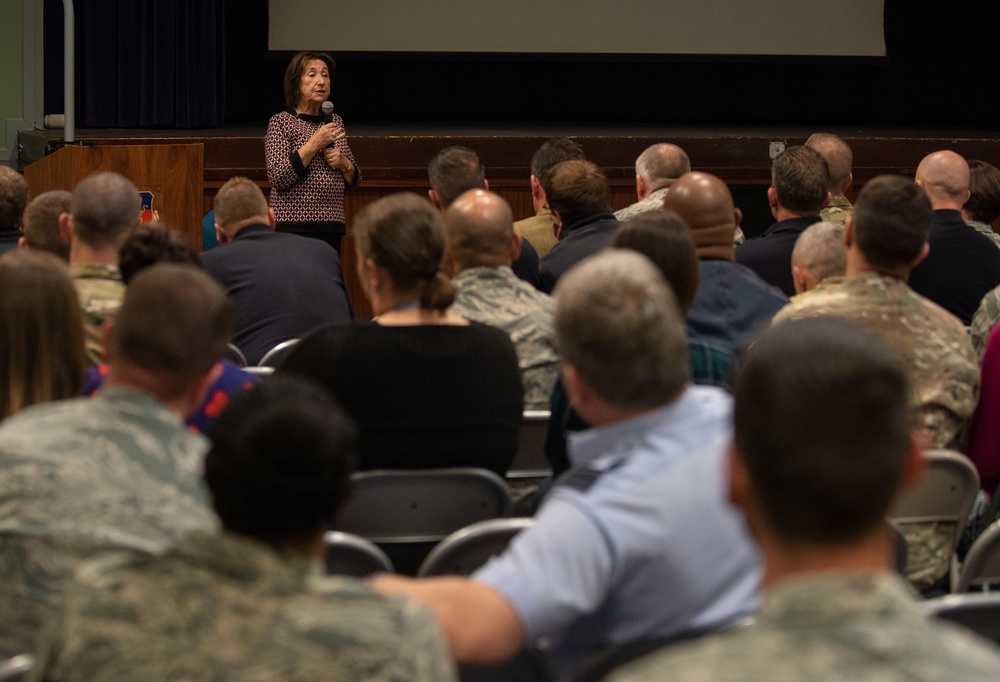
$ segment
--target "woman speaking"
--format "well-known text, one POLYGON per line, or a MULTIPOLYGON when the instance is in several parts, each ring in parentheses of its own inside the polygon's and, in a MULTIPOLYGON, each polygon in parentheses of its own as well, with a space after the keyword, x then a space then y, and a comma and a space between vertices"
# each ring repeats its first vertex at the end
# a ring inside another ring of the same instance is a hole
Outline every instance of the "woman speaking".
POLYGON ((328 103, 335 64, 325 53, 301 52, 294 56, 286 70, 284 81, 285 100, 288 108, 270 118, 265 140, 267 172, 271 186, 270 203, 277 221, 277 229, 324 240, 339 251, 341 238, 345 233, 344 188, 358 184, 362 176, 347 141, 342 119, 332 112, 332 105, 328 103))

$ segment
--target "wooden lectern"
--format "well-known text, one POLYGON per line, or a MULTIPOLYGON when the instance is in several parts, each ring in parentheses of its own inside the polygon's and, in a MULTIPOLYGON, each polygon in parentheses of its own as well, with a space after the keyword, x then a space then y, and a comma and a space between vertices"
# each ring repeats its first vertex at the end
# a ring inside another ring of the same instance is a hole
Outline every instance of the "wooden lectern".
POLYGON ((146 145, 96 146, 66 146, 26 167, 24 172, 31 198, 50 190, 61 189, 72 191, 77 182, 96 172, 111 171, 119 173, 132 181, 150 205, 143 208, 166 224, 185 233, 189 238, 196 251, 200 251, 202 227, 204 144, 151 144, 146 145))

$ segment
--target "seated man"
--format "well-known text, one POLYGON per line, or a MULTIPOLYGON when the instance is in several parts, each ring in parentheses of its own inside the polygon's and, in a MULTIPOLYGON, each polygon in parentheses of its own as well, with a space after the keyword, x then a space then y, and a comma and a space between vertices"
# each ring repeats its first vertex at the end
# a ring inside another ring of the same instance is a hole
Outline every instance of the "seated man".
POLYGON ((64 584, 82 560, 105 549, 128 549, 151 552, 161 551, 184 533, 214 530, 215 524, 199 476, 207 441, 185 428, 182 418, 193 410, 217 374, 215 368, 230 335, 230 316, 225 294, 212 279, 193 266, 155 265, 135 278, 112 328, 105 327, 109 368, 104 389, 95 397, 56 402, 21 412, 0 425, 0 469, 3 473, 0 507, 0 659, 32 651, 45 621, 61 608, 64 584))
POLYGON ((884 519, 899 491, 916 483, 921 472, 921 438, 914 431, 906 372, 889 349, 845 320, 815 319, 782 324, 760 339, 745 356, 735 393, 735 446, 730 455, 729 496, 743 511, 764 556, 766 597, 753 625, 665 649, 627 667, 611 677, 617 682, 668 680, 702 681, 849 680, 876 682, 887 680, 984 681, 1000 679, 1000 651, 992 644, 950 624, 926 618, 910 589, 892 570, 892 551, 884 519))
POLYGON ((557 242, 551 214, 541 180, 551 169, 563 161, 576 160, 586 160, 585 154, 578 144, 569 138, 552 138, 541 145, 533 155, 530 164, 530 175, 529 180, 531 193, 532 205, 535 215, 515 223, 513 228, 534 246, 540 258, 545 256, 557 242))
POLYGON ((60 235, 59 220, 62 214, 68 214, 71 209, 72 193, 64 190, 51 190, 38 195, 28 204, 23 217, 23 234, 18 243, 19 248, 33 249, 51 252, 67 263, 69 260, 70 244, 64 241, 60 235))
POLYGON ((812 291, 821 291, 843 283, 846 269, 846 250, 844 244, 844 226, 831 222, 820 222, 809 226, 797 239, 791 258, 791 266, 796 295, 812 291))
POLYGON ((139 682, 174 679, 289 680, 452 680, 455 675, 441 636, 430 614, 413 604, 376 595, 353 579, 322 578, 323 535, 347 496, 356 440, 354 425, 319 385, 292 377, 276 377, 236 397, 220 417, 205 464, 205 479, 224 532, 188 535, 160 558, 113 555, 90 563, 79 570, 66 613, 43 644, 38 666, 44 679, 139 682))
POLYGON ((657 143, 645 149, 635 161, 637 202, 615 212, 615 218, 621 222, 641 213, 662 208, 664 197, 672 183, 678 178, 691 171, 690 161, 686 152, 678 146, 670 143, 657 143))
POLYGON ((379 591, 407 593, 427 603, 438 617, 457 661, 471 663, 498 661, 513 655, 524 643, 545 640, 564 678, 594 647, 720 626, 749 615, 755 607, 759 575, 756 554, 742 524, 723 496, 723 459, 730 442, 730 397, 721 388, 690 386, 684 326, 678 304, 656 267, 640 254, 614 249, 587 260, 565 276, 556 291, 556 340, 563 359, 563 378, 572 407, 594 427, 570 440, 570 457, 575 468, 563 475, 544 500, 533 527, 518 535, 504 554, 494 559, 472 577, 417 580, 387 577, 375 582, 379 591))
POLYGON ((522 377, 525 410, 548 410, 553 385, 556 379, 558 358, 553 347, 552 299, 515 276, 511 266, 520 250, 522 239, 513 229, 511 208, 503 198, 484 190, 469 190, 452 203, 444 214, 447 245, 445 260, 454 274, 452 282, 457 294, 449 311, 464 318, 502 329, 509 335, 517 353, 522 377))
POLYGON ((814 133, 805 141, 804 146, 814 149, 827 161, 831 184, 829 189, 831 196, 829 203, 820 213, 822 220, 843 226, 854 207, 845 195, 853 182, 852 166, 853 154, 849 145, 839 136, 829 133, 814 133))

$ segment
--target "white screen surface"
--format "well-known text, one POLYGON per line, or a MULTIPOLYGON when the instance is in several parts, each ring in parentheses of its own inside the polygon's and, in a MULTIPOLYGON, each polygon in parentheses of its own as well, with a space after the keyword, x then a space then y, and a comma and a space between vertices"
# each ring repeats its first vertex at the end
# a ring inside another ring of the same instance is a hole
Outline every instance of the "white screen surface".
POLYGON ((415 52, 714 55, 878 57, 886 55, 883 28, 883 0, 617 0, 492 0, 269 0, 269 49, 278 51, 319 50, 334 52, 415 52))

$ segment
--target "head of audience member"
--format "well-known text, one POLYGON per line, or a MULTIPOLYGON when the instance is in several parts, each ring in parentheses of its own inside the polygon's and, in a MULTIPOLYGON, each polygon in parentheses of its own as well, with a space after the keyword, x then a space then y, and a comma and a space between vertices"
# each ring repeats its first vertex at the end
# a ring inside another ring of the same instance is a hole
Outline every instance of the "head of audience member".
POLYGON ((635 164, 637 197, 641 201, 654 191, 668 187, 671 183, 682 175, 691 171, 690 161, 688 156, 684 150, 674 144, 666 143, 659 143, 646 148, 637 159, 635 164))
POLYGON ((589 425, 600 426, 621 421, 669 404, 683 393, 690 377, 685 324, 674 294, 655 265, 643 255, 627 249, 608 249, 582 261, 561 278, 555 289, 554 341, 563 361, 562 374, 569 400, 575 410, 589 425))
POLYGON ((15 232, 21 229, 23 215, 27 204, 28 190, 27 183, 23 175, 9 167, 0 165, 0 232, 15 232))
POLYGON ((277 221, 260 188, 252 181, 244 177, 233 177, 220 188, 214 200, 215 222, 216 234, 220 244, 231 242, 242 228, 252 224, 266 224, 273 230, 277 221))
POLYGON ((860 192, 852 214, 845 223, 846 273, 849 277, 861 272, 872 271, 907 281, 911 270, 924 259, 929 252, 927 241, 933 214, 930 200, 917 184, 902 176, 882 175, 867 183, 860 192))
POLYGON ((27 250, 13 250, 0 257, 0 341, 0 365, 4 379, 0 393, 0 420, 30 405, 74 397, 80 394, 87 364, 83 349, 83 329, 77 294, 64 262, 49 253, 27 250))
POLYGON ((963 157, 951 150, 942 150, 928 155, 919 163, 915 177, 916 183, 926 192, 934 210, 961 210, 970 197, 970 172, 969 165, 963 157))
POLYGON ((798 217, 816 217, 829 201, 831 184, 829 168, 826 159, 812 148, 803 146, 791 146, 775 158, 772 165, 772 182, 767 194, 772 213, 777 221, 798 217))
POLYGON ((577 143, 568 138, 552 138, 541 145, 532 157, 530 167, 530 182, 533 206, 536 213, 540 211, 547 206, 547 199, 542 184, 542 178, 553 168, 561 162, 575 160, 586 160, 583 150, 577 143))
POLYGON ((219 370, 216 365, 225 352, 232 333, 230 306, 225 292, 217 282, 199 268, 188 264, 162 263, 148 267, 134 276, 129 285, 121 308, 113 323, 104 327, 104 340, 109 368, 105 386, 123 386, 141 391, 157 399, 184 418, 200 403, 206 389, 216 380, 219 370))
POLYGON ((520 254, 521 236, 514 231, 512 212, 508 203, 501 197, 486 190, 474 189, 461 194, 449 207, 444 214, 444 222, 447 246, 445 260, 449 270, 454 274, 473 267, 509 267, 520 254))
POLYGON ((690 229, 679 215, 669 210, 646 211, 632 217, 618 228, 612 242, 612 247, 633 250, 647 257, 660 271, 674 293, 683 316, 690 310, 697 292, 700 276, 695 246, 690 229))
POLYGON ((691 172, 683 175, 672 184, 664 199, 664 207, 675 212, 684 220, 691 230, 698 257, 702 260, 735 260, 733 240, 735 231, 742 220, 742 212, 735 206, 728 186, 717 176, 701 172, 691 172))
POLYGON ((902 487, 915 483, 921 472, 920 448, 907 373, 895 353, 846 319, 819 317, 781 323, 759 338, 744 357, 735 387, 735 433, 730 472, 730 498, 744 510, 751 530, 764 551, 767 586, 797 573, 828 571, 874 572, 890 570, 893 553, 884 532, 886 514, 902 487))
POLYGON ((853 159, 851 149, 844 140, 834 134, 826 133, 814 133, 804 142, 805 146, 813 149, 823 156, 827 163, 831 183, 829 189, 832 195, 844 195, 853 181, 852 167, 853 159))
POLYGON ((990 225, 1000 217, 1000 170, 991 164, 980 160, 969 160, 970 178, 969 188, 970 195, 963 208, 963 217, 967 220, 977 221, 985 224, 990 225))
POLYGON ((427 202, 414 193, 397 193, 380 199, 367 206, 360 212, 353 225, 359 276, 376 316, 414 302, 423 310, 443 312, 454 302, 455 291, 451 281, 442 269, 445 241, 442 215, 427 202))
POLYGON ((70 245, 70 264, 93 262, 117 264, 117 251, 121 241, 127 233, 139 224, 141 207, 138 190, 132 182, 120 174, 109 172, 101 172, 89 176, 77 184, 73 191, 70 213, 60 216, 60 234, 70 245))
POLYGON ((31 201, 24 211, 22 229, 23 233, 18 247, 49 252, 68 262, 69 258, 70 245, 61 238, 59 224, 60 216, 64 214, 69 215, 71 208, 72 193, 64 190, 52 190, 41 194, 31 201))
POLYGON ((485 177, 485 168, 474 150, 462 146, 451 146, 442 150, 432 158, 428 166, 428 176, 431 187, 428 193, 431 203, 440 211, 447 209, 455 199, 464 192, 471 189, 488 189, 488 183, 485 177))
POLYGON ((579 160, 563 162, 555 166, 544 176, 542 183, 552 215, 553 223, 556 234, 560 235, 562 231, 591 216, 611 212, 611 194, 610 187, 604 174, 596 165, 588 161, 579 160))
POLYGON ((350 477, 355 465, 357 443, 356 426, 324 387, 309 380, 291 375, 272 377, 233 397, 219 417, 213 430, 212 447, 206 455, 204 477, 212 498, 214 508, 225 531, 248 537, 273 547, 316 558, 322 556, 323 533, 331 528, 349 493, 350 477))
POLYGON ((159 222, 154 222, 141 225, 131 232, 122 244, 119 251, 119 268, 124 283, 128 284, 134 275, 144 269, 157 263, 184 263, 201 267, 200 259, 192 247, 186 235, 159 222))
POLYGON ((843 277, 846 271, 846 251, 844 243, 844 227, 830 222, 821 222, 812 225, 802 232, 796 241, 791 258, 791 263, 795 292, 801 294, 814 288, 822 281, 830 277, 843 277))
POLYGON ((296 53, 289 63, 284 74, 283 87, 286 106, 291 109, 303 109, 308 93, 303 93, 303 79, 310 67, 311 63, 318 60, 327 68, 328 76, 325 80, 325 96, 329 97, 336 66, 334 60, 326 53, 307 51, 296 53))

